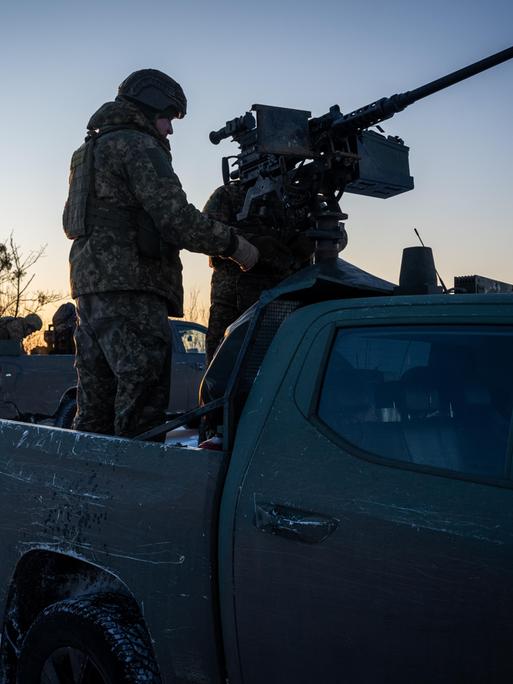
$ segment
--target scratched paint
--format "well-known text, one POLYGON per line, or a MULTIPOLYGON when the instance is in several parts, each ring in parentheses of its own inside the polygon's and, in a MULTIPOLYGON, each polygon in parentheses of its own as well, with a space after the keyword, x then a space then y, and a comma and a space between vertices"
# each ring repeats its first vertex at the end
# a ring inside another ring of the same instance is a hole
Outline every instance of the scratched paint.
POLYGON ((219 682, 216 619, 214 613, 211 522, 224 464, 224 454, 183 446, 140 442, 4 421, 0 421, 0 542, 4 550, 0 567, 0 605, 5 605, 10 582, 19 561, 30 554, 41 553, 44 557, 66 557, 93 569, 92 574, 104 572, 120 582, 142 607, 161 668, 185 680, 191 670, 197 672, 197 681, 219 682), (172 661, 172 653, 183 653, 179 660, 172 661))

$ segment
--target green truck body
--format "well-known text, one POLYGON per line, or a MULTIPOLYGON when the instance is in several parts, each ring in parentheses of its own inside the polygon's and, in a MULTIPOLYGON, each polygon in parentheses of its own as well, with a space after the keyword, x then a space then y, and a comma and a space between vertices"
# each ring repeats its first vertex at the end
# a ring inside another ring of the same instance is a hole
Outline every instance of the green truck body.
POLYGON ((108 437, 0 420, 0 538, 3 550, 0 571, 3 612, 2 651, 5 683, 12 683, 34 621, 51 605, 100 592, 132 605, 150 639, 159 676, 129 681, 262 683, 359 682, 507 682, 513 675, 513 504, 510 425, 513 406, 513 295, 491 295, 375 296, 312 302, 298 308, 278 324, 243 400, 229 403, 234 411, 233 438, 222 452, 108 437))

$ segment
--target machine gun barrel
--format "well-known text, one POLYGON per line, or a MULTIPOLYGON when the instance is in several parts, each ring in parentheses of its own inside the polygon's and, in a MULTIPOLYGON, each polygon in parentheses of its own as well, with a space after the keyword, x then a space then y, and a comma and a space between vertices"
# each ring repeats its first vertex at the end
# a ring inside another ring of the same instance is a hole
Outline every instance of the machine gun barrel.
MULTIPOLYGON (((513 58, 513 46, 497 53, 415 89, 381 99, 345 115, 340 115, 336 118, 331 120, 331 126, 333 131, 340 136, 359 132, 393 116, 415 102, 466 79, 513 58)), ((314 130, 319 123, 323 129, 328 122, 321 118, 311 120, 314 130)))
POLYGON ((448 87, 500 64, 512 58, 513 58, 513 46, 458 70, 409 92, 409 104, 428 96, 448 87))

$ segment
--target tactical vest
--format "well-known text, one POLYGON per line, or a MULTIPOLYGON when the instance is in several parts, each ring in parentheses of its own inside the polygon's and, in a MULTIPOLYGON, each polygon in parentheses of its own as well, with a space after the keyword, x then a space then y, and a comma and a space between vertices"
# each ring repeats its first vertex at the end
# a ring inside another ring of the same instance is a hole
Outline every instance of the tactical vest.
POLYGON ((150 258, 159 259, 161 252, 161 243, 160 236, 150 216, 141 208, 124 209, 114 206, 108 202, 98 199, 95 194, 94 147, 97 140, 102 134, 93 133, 89 135, 83 145, 74 152, 71 160, 68 198, 66 202, 63 214, 63 225, 66 236, 72 240, 88 236, 93 226, 104 226, 112 229, 126 230, 127 225, 135 226, 137 231, 137 245, 142 255, 150 258))

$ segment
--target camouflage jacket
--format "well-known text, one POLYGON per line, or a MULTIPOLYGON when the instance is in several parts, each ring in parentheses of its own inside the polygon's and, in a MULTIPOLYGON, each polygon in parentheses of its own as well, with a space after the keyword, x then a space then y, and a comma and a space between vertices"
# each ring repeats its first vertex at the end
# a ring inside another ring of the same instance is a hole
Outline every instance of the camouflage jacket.
MULTIPOLYGON (((258 247, 260 252, 260 259, 256 266, 251 270, 251 274, 271 274, 283 278, 298 270, 310 261, 314 246, 304 233, 309 221, 305 215, 298 213, 286 216, 280 203, 269 198, 266 203, 266 213, 264 217, 250 215, 245 221, 237 221, 237 215, 243 207, 246 192, 237 181, 227 185, 219 186, 208 199, 203 211, 212 219, 235 226, 238 234, 242 235, 258 247)), ((216 268, 233 269, 234 263, 220 257, 210 258, 210 265, 216 268)))
POLYGON ((27 324, 25 322, 23 317, 3 316, 0 319, 0 340, 16 340, 20 341, 33 332, 33 330, 28 328, 27 324))
POLYGON ((169 144, 138 108, 128 102, 117 101, 104 104, 91 118, 87 128, 99 134, 94 143, 93 180, 87 193, 108 213, 117 212, 117 221, 102 220, 101 211, 93 213, 87 203, 87 232, 75 235, 68 230, 70 201, 78 157, 83 156, 84 144, 73 156, 70 177, 70 193, 63 217, 65 231, 73 240, 70 256, 70 275, 72 296, 113 291, 138 291, 153 292, 166 298, 170 315, 182 316, 183 292, 179 252, 181 248, 212 255, 230 254, 236 244, 232 228, 206 217, 189 202, 172 167, 169 144), (148 235, 153 251, 149 253, 140 247, 141 229, 148 235))

